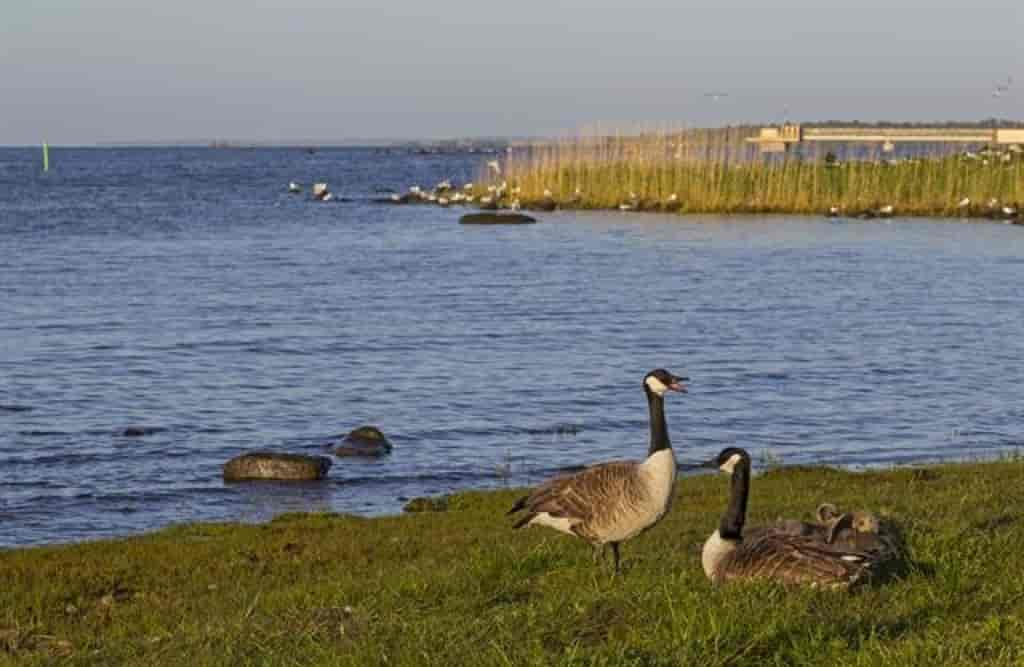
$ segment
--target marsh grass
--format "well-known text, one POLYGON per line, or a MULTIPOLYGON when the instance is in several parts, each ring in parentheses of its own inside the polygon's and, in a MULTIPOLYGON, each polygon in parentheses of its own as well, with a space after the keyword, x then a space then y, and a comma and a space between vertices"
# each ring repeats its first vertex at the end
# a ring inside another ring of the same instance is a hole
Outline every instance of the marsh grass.
POLYGON ((912 160, 893 161, 879 151, 830 165, 826 162, 827 148, 807 148, 798 156, 762 156, 745 139, 753 134, 754 128, 728 128, 716 130, 651 130, 628 134, 612 134, 598 130, 565 139, 535 143, 515 150, 506 160, 502 176, 491 181, 507 180, 511 187, 519 187, 518 197, 527 208, 544 202, 546 190, 562 208, 613 209, 625 204, 640 210, 660 210, 687 213, 767 213, 820 214, 835 206, 846 212, 861 212, 892 204, 897 215, 956 216, 984 214, 983 204, 995 198, 1002 203, 1024 202, 1024 162, 1019 155, 1005 163, 1000 158, 965 160, 959 154, 963 147, 939 146, 912 160), (975 203, 970 210, 957 206, 965 196, 975 203))
POLYGON ((663 523, 623 548, 626 574, 617 581, 591 563, 587 545, 540 528, 511 531, 505 513, 517 490, 460 493, 448 511, 370 519, 328 514, 286 515, 264 525, 211 524, 183 525, 131 539, 0 552, 0 663, 24 665, 615 665, 1012 665, 1024 660, 1024 581, 1019 572, 1024 543, 1024 466, 1017 460, 853 473, 834 469, 777 467, 755 479, 750 509, 752 522, 808 516, 823 499, 847 508, 868 507, 900 522, 913 559, 904 579, 847 594, 756 584, 712 589, 701 572, 698 548, 715 526, 726 500, 727 482, 721 475, 681 478, 675 505, 663 523))

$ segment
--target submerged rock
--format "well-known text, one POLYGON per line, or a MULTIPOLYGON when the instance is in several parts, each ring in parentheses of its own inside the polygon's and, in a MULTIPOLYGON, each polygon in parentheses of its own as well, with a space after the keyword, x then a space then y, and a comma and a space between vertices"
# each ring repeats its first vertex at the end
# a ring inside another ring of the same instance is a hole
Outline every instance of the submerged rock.
POLYGON ((462 216, 459 220, 460 224, 530 224, 538 222, 535 218, 524 214, 515 213, 475 213, 462 216))
POLYGON ((374 457, 386 455, 392 451, 392 445, 380 430, 372 426, 362 426, 348 433, 333 451, 335 455, 340 457, 359 456, 374 457))
POLYGON ((291 481, 311 481, 324 479, 331 465, 331 460, 326 457, 262 451, 257 451, 244 454, 232 459, 225 464, 223 470, 224 481, 268 480, 291 481))
POLYGON ((118 434, 123 437, 142 437, 165 431, 166 429, 162 427, 140 426, 130 426, 121 430, 118 434))

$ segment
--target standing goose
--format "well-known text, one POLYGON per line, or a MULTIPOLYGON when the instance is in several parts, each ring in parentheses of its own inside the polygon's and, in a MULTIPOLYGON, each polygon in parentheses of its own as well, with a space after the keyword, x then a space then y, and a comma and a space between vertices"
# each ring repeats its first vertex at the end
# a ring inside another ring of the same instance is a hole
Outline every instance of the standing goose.
POLYGON ((620 564, 619 544, 638 535, 658 522, 670 508, 676 474, 676 462, 669 438, 664 412, 664 396, 668 391, 685 392, 687 377, 677 376, 663 369, 656 369, 644 376, 643 387, 648 401, 650 417, 650 444, 648 456, 644 461, 616 461, 597 464, 574 474, 556 477, 536 488, 532 493, 519 499, 507 514, 511 515, 524 509, 527 513, 514 524, 514 528, 530 525, 542 525, 587 540, 594 548, 595 559, 604 553, 605 545, 611 545, 614 557, 615 573, 619 574, 620 564))
POLYGON ((731 476, 730 502, 718 528, 705 543, 702 554, 702 564, 706 575, 715 584, 738 579, 772 579, 788 583, 811 584, 825 587, 844 588, 869 578, 885 556, 875 551, 863 551, 827 543, 819 537, 780 531, 759 531, 746 540, 743 536, 750 482, 751 467, 749 454, 743 449, 729 447, 702 467, 718 468, 731 476))

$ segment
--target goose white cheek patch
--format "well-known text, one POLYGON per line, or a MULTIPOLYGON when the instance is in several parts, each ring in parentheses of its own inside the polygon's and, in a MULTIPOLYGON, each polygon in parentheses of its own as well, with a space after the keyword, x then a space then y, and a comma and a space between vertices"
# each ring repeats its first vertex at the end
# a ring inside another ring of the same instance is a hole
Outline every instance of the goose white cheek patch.
POLYGON ((731 474, 737 464, 741 460, 741 456, 738 454, 733 454, 725 463, 720 466, 720 468, 723 472, 731 474))
POLYGON ((652 376, 647 378, 646 384, 649 389, 657 395, 662 396, 668 391, 668 387, 655 377, 652 376))

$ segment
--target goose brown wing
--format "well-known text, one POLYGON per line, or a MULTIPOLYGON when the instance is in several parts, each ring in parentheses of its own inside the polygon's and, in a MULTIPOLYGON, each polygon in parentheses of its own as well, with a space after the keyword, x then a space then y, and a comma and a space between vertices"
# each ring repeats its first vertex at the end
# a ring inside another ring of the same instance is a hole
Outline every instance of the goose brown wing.
POLYGON ((607 507, 622 495, 623 491, 630 487, 635 477, 637 464, 628 460, 595 465, 573 474, 556 477, 538 487, 515 505, 517 510, 525 509, 531 514, 546 513, 553 517, 574 519, 585 522, 596 516, 603 507, 607 507))
POLYGON ((792 583, 818 583, 824 585, 845 585, 854 583, 869 572, 872 560, 869 554, 851 550, 837 549, 815 538, 788 535, 781 533, 772 533, 750 540, 744 540, 741 547, 732 553, 722 569, 724 579, 743 578, 766 578, 792 583))

